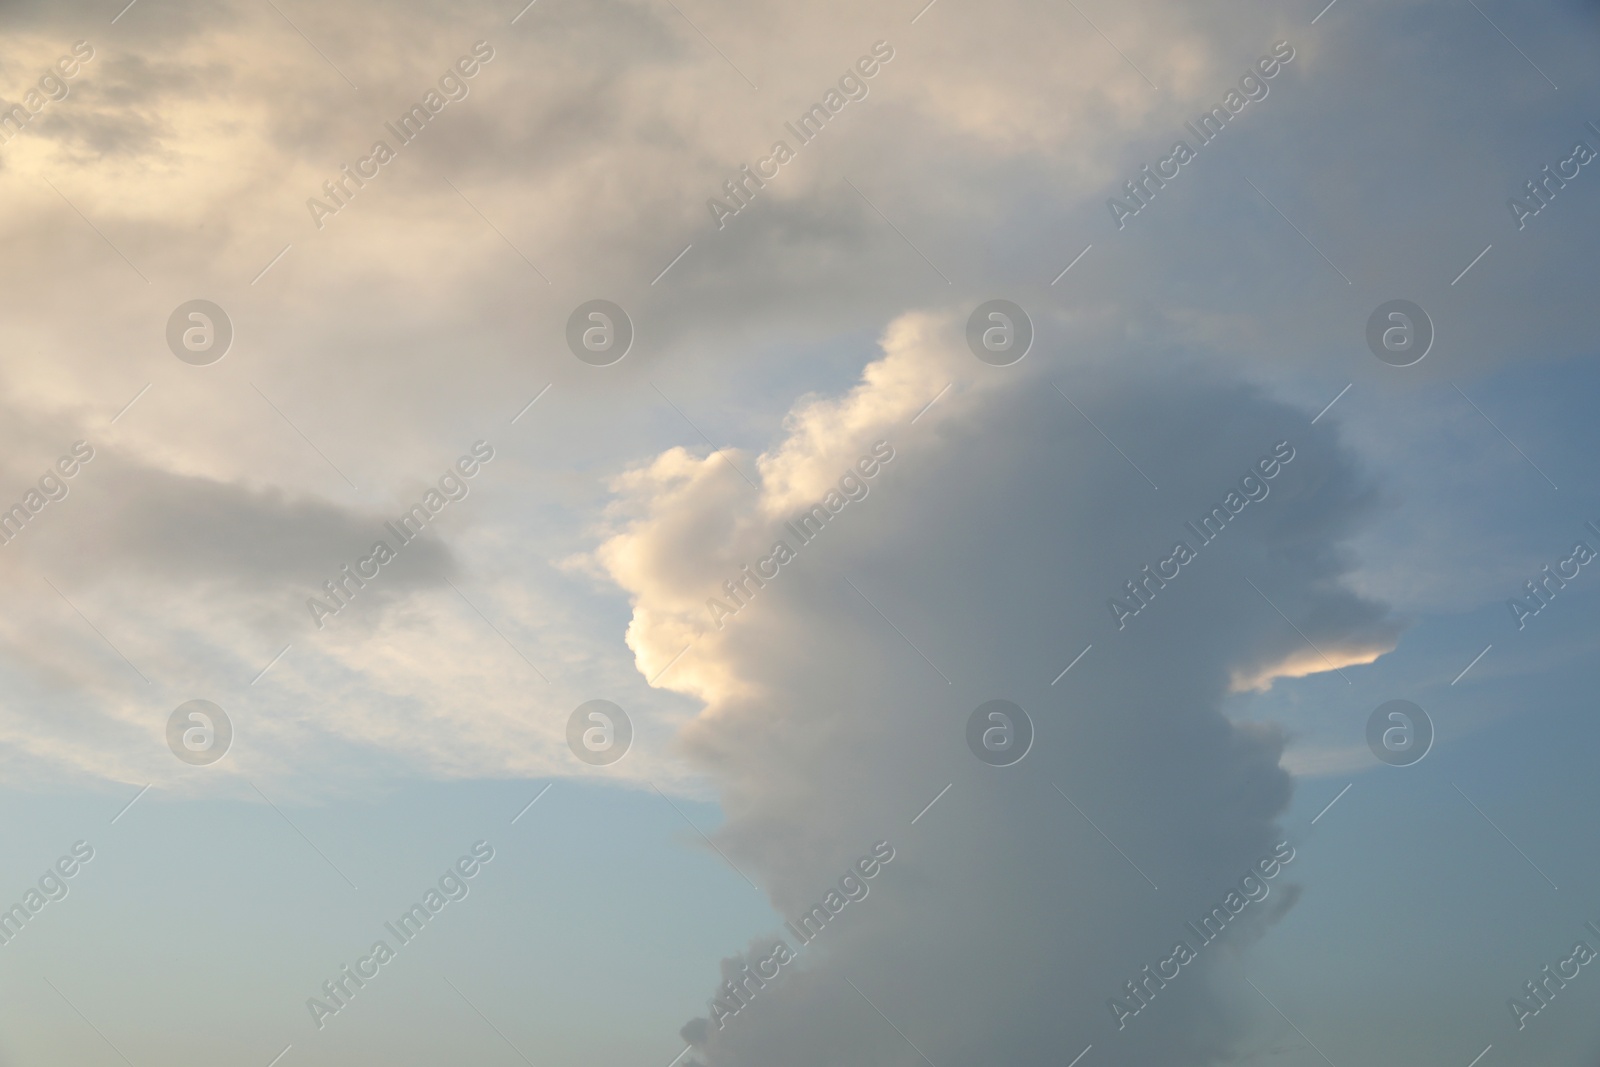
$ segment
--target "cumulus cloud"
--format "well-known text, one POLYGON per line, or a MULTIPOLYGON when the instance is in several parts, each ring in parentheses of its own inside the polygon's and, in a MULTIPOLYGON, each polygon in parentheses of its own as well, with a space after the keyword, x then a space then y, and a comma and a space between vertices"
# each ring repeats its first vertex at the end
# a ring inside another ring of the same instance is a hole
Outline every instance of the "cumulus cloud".
MULTIPOLYGON (((1238 676, 1304 675, 1307 637, 1347 665, 1391 647, 1397 630, 1382 607, 1343 588, 1348 561, 1340 548, 1371 508, 1369 480, 1310 415, 1188 368, 1152 383, 1103 364, 1073 367, 1073 378, 1096 381, 1072 399, 1156 474, 1158 492, 1055 390, 1042 363, 976 379, 953 316, 915 313, 895 322, 854 389, 797 403, 781 438, 755 459, 755 492, 721 458, 671 450, 617 482, 626 519, 598 556, 635 605, 628 637, 643 672, 653 673, 694 642, 659 682, 706 702, 683 742, 718 787, 728 817, 718 844, 767 888, 779 913, 796 920, 872 841, 889 840, 900 857, 808 947, 775 930, 800 955, 731 1019, 714 1012, 685 1028, 700 1063, 816 1063, 844 1053, 887 1063, 921 1062, 867 999, 936 1062, 1053 1062, 1093 1041, 1113 1064, 1216 1057, 1239 1036, 1235 1018, 1206 980, 1216 957, 1248 942, 1238 933, 1119 1034, 1105 1002, 1160 956, 1284 835, 1275 821, 1291 795, 1276 729, 1231 724, 1220 708, 1238 676), (1241 514, 1122 630, 1105 606, 1122 581, 1170 543, 1263 452, 1288 439, 1295 449, 1268 497, 1241 514), (831 478, 875 439, 893 440, 895 453, 865 498, 848 504, 732 617, 710 625, 704 600, 784 531, 781 518, 826 492, 831 478), (1016 768, 996 769, 976 761, 963 744, 967 714, 993 697, 1020 702, 1038 728, 1034 750, 1016 768), (1248 577, 1296 622, 1303 638, 1249 587, 1248 577), (1050 681, 1088 643, 1093 651, 1057 686, 1050 681), (963 380, 922 417, 916 413, 951 380, 963 380), (951 791, 913 825, 910 819, 949 782, 951 791), (1086 821, 1091 818, 1130 859, 1123 859, 1086 821)), ((769 955, 773 940, 759 941, 724 966, 724 980, 769 955)), ((1251 926, 1255 931, 1293 897, 1290 874, 1251 926)))

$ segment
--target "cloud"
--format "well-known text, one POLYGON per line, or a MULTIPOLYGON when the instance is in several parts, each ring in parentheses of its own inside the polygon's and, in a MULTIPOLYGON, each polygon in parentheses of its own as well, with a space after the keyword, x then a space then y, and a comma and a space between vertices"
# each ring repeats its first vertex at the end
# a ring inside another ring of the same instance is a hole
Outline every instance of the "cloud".
MULTIPOLYGON (((1591 352, 1593 199, 1580 180, 1519 231, 1504 200, 1587 132, 1561 101, 1593 99, 1593 4, 1506 15, 1427 0, 1303 9, 1251 0, 1221 10, 1160 1, 880 5, 634 0, 516 4, 142 2, 125 12, 69 0, 0 9, 0 90, 14 100, 78 38, 97 49, 70 91, 0 149, 4 395, 0 416, 0 504, 17 499, 75 438, 93 441, 97 459, 0 554, 0 772, 9 783, 129 784, 304 799, 373 794, 395 781, 605 773, 614 785, 716 795, 727 817, 717 843, 789 919, 811 906, 874 841, 893 842, 897 861, 728 1026, 690 1022, 699 1063, 922 1063, 1063 1063, 1092 1040, 1095 1063, 1215 1062, 1241 1039, 1220 944, 1119 1033, 1105 1005, 1282 837, 1294 777, 1370 765, 1369 753, 1320 687, 1446 685, 1493 636, 1497 646, 1451 694, 1456 731, 1505 713, 1484 682, 1538 684, 1588 655, 1581 636, 1518 658, 1497 632, 1458 642, 1485 603, 1508 628, 1504 599, 1580 534, 1531 463, 1582 500, 1591 381, 1560 361, 1591 352), (322 630, 304 606, 470 442, 487 435, 503 463, 322 630), (1280 39, 1294 43, 1295 62, 1122 231, 1105 202, 1280 39), (879 39, 896 56, 724 229, 705 205, 879 39), (306 205, 481 38, 496 58, 321 230, 306 205), (1278 441, 1297 458, 1122 627, 1109 606, 1278 441), (1036 319, 1035 351, 1012 369, 979 366, 961 344, 965 315, 994 296, 1019 301, 1036 319), (636 751, 603 773, 576 765, 562 735, 571 708, 604 695, 635 716, 636 751), (1376 363, 1361 340, 1368 313, 1394 296, 1417 300, 1435 317, 1437 349, 1413 369, 1376 363), (237 747, 204 775, 171 760, 162 733, 172 707, 201 696, 235 716, 237 747), (171 309, 196 296, 219 301, 234 319, 234 350, 209 368, 177 363, 162 338, 171 309), (564 349, 566 316, 595 296, 627 306, 637 343, 621 364, 590 368, 564 349), (996 697, 1024 705, 1038 734, 1021 765, 992 769, 965 750, 967 716, 996 697), (1391 658, 1406 624, 1390 609, 1424 616, 1431 645, 1391 658), (787 530, 820 504, 828 517, 814 539, 787 530)), ((1296 899, 1293 866, 1226 944, 1248 943, 1296 899)), ((729 955, 725 976, 771 949, 762 936, 729 955)))
MULTIPOLYGON (((1105 362, 1073 366, 1074 399, 1110 438, 1149 464, 1162 488, 1155 491, 1051 386, 1048 352, 1004 376, 975 377, 954 316, 916 312, 896 320, 854 389, 797 403, 781 438, 755 459, 756 491, 721 459, 672 449, 618 480, 620 525, 598 556, 635 605, 627 639, 646 675, 658 670, 692 638, 691 650, 657 682, 705 701, 683 742, 718 788, 727 817, 718 845, 767 889, 778 912, 793 919, 810 907, 861 849, 887 839, 900 854, 872 888, 733 1018, 688 1026, 699 1063, 811 1064, 844 1055, 892 1064, 921 1060, 864 1000, 868 998, 936 1062, 1053 1062, 1093 1041, 1106 1063, 1214 1057, 1239 1035, 1225 996, 1209 988, 1210 956, 1119 1035, 1105 1003, 1278 842, 1290 788, 1277 729, 1229 723, 1220 710, 1237 675, 1304 673, 1306 638, 1353 663, 1355 650, 1392 647, 1395 631, 1382 606, 1342 587, 1349 561, 1339 547, 1372 509, 1369 482, 1335 440, 1303 413, 1189 367, 1152 382, 1105 362), (809 501, 875 439, 893 440, 895 459, 721 629, 709 624, 703 601, 778 536, 782 518, 809 501), (1123 631, 1105 603, 1153 552, 1165 549, 1259 455, 1285 439, 1295 443, 1270 496, 1238 517, 1123 631), (1020 702, 1038 728, 1033 752, 1013 769, 986 767, 964 749, 970 710, 996 696, 1020 702), (1058 686, 1050 681, 1088 643, 1094 648, 1058 686), (914 424, 909 420, 951 380, 962 381, 914 424), (1251 578, 1306 635, 1289 626, 1245 581, 1251 578), (910 819, 949 782, 952 789, 913 826, 910 819), (1085 815, 1133 860, 1118 856, 1085 815)), ((772 943, 759 940, 724 970, 764 957, 772 943)))
POLYGON ((1375 643, 1364 641, 1326 651, 1307 649, 1293 653, 1280 662, 1268 665, 1250 673, 1236 673, 1230 683, 1231 691, 1262 690, 1269 688, 1274 680, 1281 678, 1302 678, 1310 675, 1351 666, 1370 664, 1395 648, 1395 638, 1387 637, 1375 643))
MULTIPOLYGON (((1246 170, 1322 245, 1322 195, 1380 213, 1370 227, 1379 245, 1415 199, 1441 219, 1500 211, 1501 188, 1464 190, 1436 175, 1479 174, 1480 142, 1462 135, 1405 155, 1415 198, 1377 195, 1391 177, 1361 169, 1371 131, 1348 120, 1343 84, 1394 107, 1383 137, 1410 138, 1417 113, 1444 113, 1504 145, 1493 181, 1521 173, 1527 96, 1501 92, 1526 73, 1508 63, 1470 82, 1488 111, 1412 99, 1404 34, 1383 35, 1374 60, 1331 13, 1313 35, 1264 2, 1205 19, 1152 1, 1083 16, 1020 2, 973 8, 938 4, 917 21, 838 3, 803 9, 703 4, 688 12, 728 59, 662 4, 539 5, 514 27, 495 5, 290 11, 314 47, 270 7, 248 4, 137 6, 111 30, 93 4, 9 12, 4 68, 25 86, 72 41, 89 34, 98 51, 70 94, 0 152, 16 210, 1 224, 15 253, 0 272, 19 353, 4 368, 21 406, 64 411, 93 426, 150 383, 151 393, 117 425, 104 470, 129 473, 103 523, 83 507, 59 530, 85 580, 126 560, 120 595, 137 605, 175 596, 163 633, 242 629, 197 651, 150 647, 201 677, 252 674, 289 640, 265 620, 293 614, 361 525, 407 502, 404 486, 553 382, 553 392, 516 431, 547 418, 562 436, 516 469, 537 490, 474 503, 472 535, 493 546, 537 542, 542 562, 592 550, 584 534, 615 472, 643 455, 662 457, 621 491, 659 531, 605 549, 625 589, 653 587, 627 619, 640 680, 657 677, 687 699, 765 691, 772 683, 730 667, 761 606, 702 639, 709 596, 772 549, 773 523, 839 479, 860 436, 899 428, 952 381, 917 431, 981 386, 939 365, 892 357, 900 346, 927 348, 928 320, 897 316, 949 276, 952 307, 1005 292, 1028 304, 1066 350, 1115 347, 1153 373, 1203 347, 1221 368, 1299 396, 1343 370, 1366 311, 1305 281, 1325 266, 1278 217, 1236 178, 1246 170), (1125 235, 1109 229, 1103 199, 1277 38, 1292 38, 1299 56, 1262 101, 1125 235), (713 229, 704 201, 879 38, 897 50, 871 87, 724 231, 713 229), (497 49, 471 89, 320 232, 304 203, 480 37, 497 49), (568 357, 559 338, 572 307, 602 292, 625 302, 639 330, 636 351, 604 377, 568 357), (236 350, 211 369, 177 366, 161 341, 166 314, 204 289, 234 316, 236 350), (726 407, 722 457, 668 453, 682 428, 646 386, 667 368, 708 408, 726 407), (902 376, 789 413, 794 425, 770 449, 764 417, 832 378, 886 320, 897 323, 870 375, 902 376), (367 491, 353 496, 256 395, 257 383, 367 491), (238 603, 198 605, 161 586, 172 579, 228 589, 238 603), (1317 130, 1301 152, 1267 151, 1295 129, 1317 130), (1092 239, 1095 247, 1057 290, 1047 282, 1092 239), (650 511, 671 493, 685 498, 683 514, 650 511), (657 286, 649 282, 691 242, 695 246, 657 286), (1280 268, 1254 269, 1267 247, 1280 268)), ((584 668, 573 690, 611 684, 618 599, 531 564, 534 595, 496 588, 528 650, 548 644, 584 668)), ((1531 316, 1553 339, 1494 346, 1503 316, 1443 303, 1451 268, 1427 301, 1466 365, 1577 344, 1562 315, 1531 316)), ((437 581, 444 563, 417 556, 409 578, 372 590, 366 610, 467 610, 437 581)), ((1506 299, 1571 299, 1500 247, 1492 255, 1506 299)), ((1391 640, 1361 603, 1342 606, 1356 643, 1329 634, 1329 657, 1368 656, 1391 640)), ((1258 686, 1303 649, 1238 649, 1237 677, 1258 686)), ((1446 252, 1437 234, 1376 257, 1417 278, 1446 252)), ((1150 539, 1113 586, 1163 551, 1177 514, 1150 517, 1150 539)), ((893 484, 884 480, 840 521, 870 529, 893 484)), ((1445 586, 1390 545, 1382 573, 1445 586)), ((61 434, 44 422, 18 443, 48 456, 61 434)), ((453 676, 425 714, 450 722, 453 676)), ((1375 388, 1407 390, 1364 380, 1327 424, 1375 388)), ((1151 455, 1190 447, 1156 429, 1151 455)), ((1428 5, 1406 4, 1381 18, 1414 19, 1428 5)))

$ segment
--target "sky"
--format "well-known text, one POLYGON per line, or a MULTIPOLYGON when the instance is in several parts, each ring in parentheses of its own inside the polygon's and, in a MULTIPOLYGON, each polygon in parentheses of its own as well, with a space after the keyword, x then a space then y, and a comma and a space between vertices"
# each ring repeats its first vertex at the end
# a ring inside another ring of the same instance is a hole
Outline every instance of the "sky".
POLYGON ((1594 716, 1600 527, 1593 259, 1600 218, 1600 4, 1446 0, 808 3, 624 0, 310 5, 299 0, 0 2, 0 589, 0 1063, 631 1067, 915 1067, 1593 1063, 1600 1054, 1600 874, 1594 716))

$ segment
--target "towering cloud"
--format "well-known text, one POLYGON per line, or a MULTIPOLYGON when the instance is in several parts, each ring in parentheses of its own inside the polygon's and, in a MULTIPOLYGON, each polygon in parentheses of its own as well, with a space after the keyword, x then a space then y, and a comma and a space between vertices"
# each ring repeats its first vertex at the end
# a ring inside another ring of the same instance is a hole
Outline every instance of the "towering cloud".
MULTIPOLYGON (((718 843, 790 919, 807 911, 866 841, 893 839, 898 858, 876 878, 870 899, 849 908, 735 1016, 686 1026, 698 1063, 804 1065, 839 1059, 889 1064, 934 1063, 1061 1063, 1092 1042, 1097 1063, 1205 1062, 1237 1035, 1225 999, 1205 979, 1223 953, 1213 948, 1120 1033, 1106 1003, 1145 962, 1169 956, 1174 943, 1284 837, 1275 820, 1291 795, 1278 732, 1234 725, 1220 711, 1236 674, 1305 673, 1306 636, 1341 666, 1394 644, 1382 606, 1343 590, 1340 544, 1362 521, 1370 494, 1348 455, 1306 413, 1189 369, 1152 382, 1110 366, 1074 366, 1074 400, 1161 485, 1157 491, 1052 388, 1042 361, 974 382, 955 316, 913 314, 896 321, 855 389, 797 406, 781 439, 755 461, 761 486, 755 494, 723 460, 670 451, 621 481, 623 526, 600 555, 635 602, 629 642, 650 676, 690 646, 657 683, 702 698, 706 709, 684 734, 690 754, 717 782, 728 818, 718 843), (721 631, 706 626, 701 601, 733 563, 764 547, 775 515, 818 492, 869 439, 894 439, 898 457, 851 520, 838 522, 721 631), (1292 434, 1297 457, 1276 476, 1272 503, 1196 560, 1134 627, 1118 633, 1103 609, 1108 576, 1133 572, 1265 450, 1292 434), (1035 723, 1034 750, 1009 769, 981 764, 964 746, 967 715, 992 697, 1018 701, 1035 723), (1302 629, 1299 635, 1246 583, 1249 578, 1302 629), (912 425, 915 414, 949 381, 962 382, 912 425), (1050 680, 1088 643, 1094 647, 1057 685, 1050 680)), ((1292 886, 1229 928, 1224 941, 1239 948, 1294 899, 1292 886)), ((771 942, 758 939, 729 971, 767 956, 771 942)))

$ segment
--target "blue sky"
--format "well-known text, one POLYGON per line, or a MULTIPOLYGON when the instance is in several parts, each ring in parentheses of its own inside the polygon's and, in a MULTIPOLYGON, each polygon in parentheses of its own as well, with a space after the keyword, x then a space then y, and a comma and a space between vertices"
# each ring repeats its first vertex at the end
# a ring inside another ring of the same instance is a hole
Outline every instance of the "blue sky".
POLYGON ((1522 628, 1506 602, 1583 540, 1600 551, 1592 271, 1600 170, 1582 163, 1522 225, 1507 201, 1600 137, 1593 3, 1323 3, 825 4, 541 0, 537 5, 73 3, 0 13, 0 96, 27 120, 0 133, 6 348, 0 364, 0 509, 16 504, 0 560, 0 899, 29 913, 0 956, 0 1063, 723 1065, 1299 1064, 1581 1062, 1600 1054, 1589 965, 1520 1028, 1510 1000, 1600 923, 1591 693, 1600 573, 1587 564, 1522 628), (1281 842, 1297 850, 1271 890, 1129 1020, 1109 1002, 1281 842), (308 1004, 479 841, 495 857, 332 1017, 308 1004), (877 71, 722 227, 706 201, 871 54, 877 71), (1111 604, 1267 455, 1294 454, 1122 627, 1111 604), (1109 201, 1272 54, 1280 69, 1121 226, 1109 201), (1387 766, 1367 744, 1368 718, 1393 699, 1423 708, 1435 738, 1421 763, 1387 766), (1368 349, 1368 317, 1394 299, 1421 306, 1435 335, 1424 359, 1400 368, 1368 349), (968 748, 968 718, 993 699, 1023 707, 1034 739, 1022 761, 994 767, 968 748), (307 206, 416 103, 428 121, 330 216, 307 206), (1034 339, 1021 361, 978 357, 966 339, 973 310, 997 298, 1022 308, 1034 339), (634 343, 608 366, 569 347, 569 319, 597 298, 624 309, 634 343), (307 605, 420 503, 429 525, 320 618, 307 605), (803 949, 788 929, 878 845, 895 854, 803 949), (233 733, 221 758, 181 756, 174 710, 197 698, 222 707, 233 733), (599 699, 624 709, 633 739, 621 760, 592 760, 573 710, 599 699), (80 840, 95 849, 59 899, 29 907, 28 890, 80 840), (192 300, 226 317, 231 344, 179 351, 192 300), (799 951, 740 1004, 723 984, 765 964, 778 938, 799 951), (477 56, 466 96, 430 108, 444 72, 477 56), (818 505, 826 528, 801 545, 788 526, 818 505))

